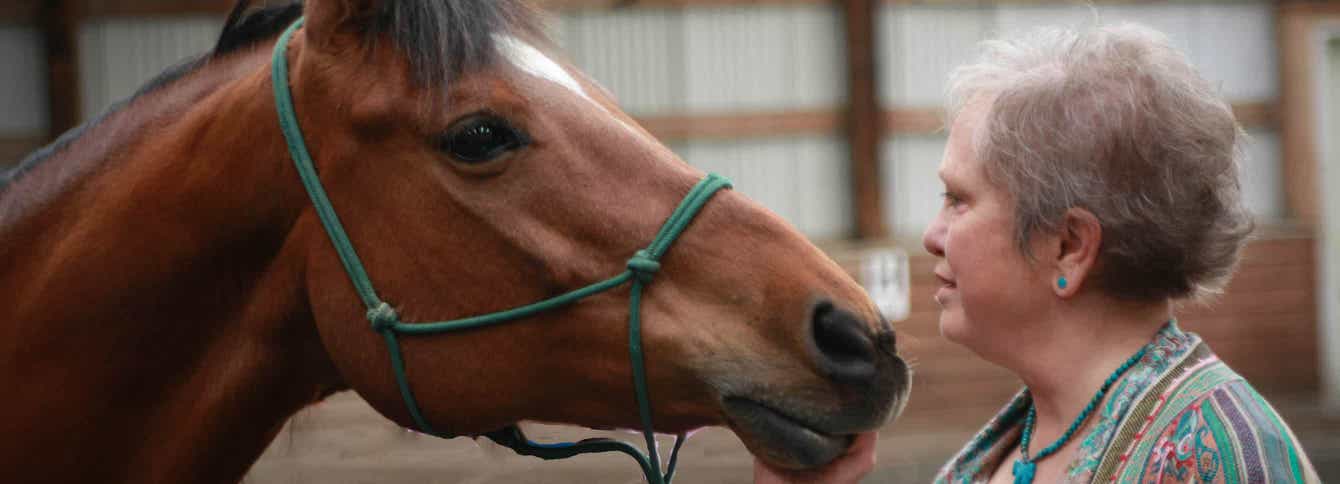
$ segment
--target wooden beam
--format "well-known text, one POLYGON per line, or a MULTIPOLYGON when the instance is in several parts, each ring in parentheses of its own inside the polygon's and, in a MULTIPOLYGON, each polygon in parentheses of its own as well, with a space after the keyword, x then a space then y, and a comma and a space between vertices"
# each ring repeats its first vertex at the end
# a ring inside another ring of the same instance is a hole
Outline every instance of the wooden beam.
MULTIPOLYGON (((83 15, 96 17, 115 16, 152 16, 226 13, 232 7, 232 0, 77 0, 74 7, 83 15)), ((619 8, 683 8, 764 5, 831 5, 834 0, 535 0, 535 4, 550 10, 606 9, 619 8)), ((882 3, 903 5, 986 6, 1006 4, 1033 5, 1062 4, 1067 0, 939 0, 877 0, 882 3)), ((34 22, 39 0, 12 0, 0 6, 0 22, 34 22)), ((1150 3, 1152 0, 1094 0, 1099 4, 1117 4, 1150 3)))
POLYGON ((29 25, 36 24, 38 20, 39 4, 38 0, 9 0, 0 4, 0 23, 12 24, 29 25))
POLYGON ((554 10, 599 8, 633 8, 637 7, 652 8, 691 7, 703 7, 753 5, 827 5, 832 4, 834 0, 537 0, 536 3, 542 7, 554 10))
MULTIPOLYGON (((74 6, 80 15, 91 17, 126 16, 160 16, 227 13, 233 4, 233 0, 76 0, 74 6)), ((764 5, 829 5, 833 0, 537 0, 536 5, 553 10, 632 8, 662 8, 764 5)), ((36 0, 20 0, 18 5, 0 7, 0 21, 11 17, 22 18, 20 14, 30 3, 35 10, 36 0), (7 15, 12 9, 15 13, 7 15)))
POLYGON ((39 20, 43 35, 47 70, 47 94, 49 117, 49 132, 52 137, 79 124, 81 118, 80 107, 81 101, 79 81, 78 40, 77 36, 78 24, 77 18, 73 11, 72 0, 50 0, 44 3, 39 15, 39 20))
MULTIPOLYGON (((939 108, 908 108, 886 109, 883 114, 886 133, 891 135, 904 134, 931 134, 945 131, 946 114, 939 108)), ((1272 101, 1261 101, 1257 102, 1241 102, 1231 103, 1231 108, 1238 122, 1246 128, 1261 129, 1275 129, 1280 125, 1281 111, 1280 104, 1272 101)))
POLYGON ((877 0, 844 0, 843 5, 844 34, 846 41, 847 79, 847 103, 844 122, 850 156, 853 211, 857 238, 867 239, 882 238, 889 235, 883 210, 880 168, 880 156, 883 137, 883 119, 879 102, 877 73, 878 51, 876 41, 877 0))
POLYGON ((1320 147, 1315 135, 1316 106, 1319 101, 1316 97, 1315 75, 1313 33, 1320 20, 1340 18, 1340 3, 1282 2, 1276 5, 1276 27, 1279 58, 1280 113, 1279 119, 1286 215, 1311 226, 1320 223, 1321 211, 1318 162, 1320 147))
POLYGON ((702 115, 671 115, 639 117, 638 122, 658 139, 665 140, 700 139, 721 139, 822 134, 833 134, 838 132, 839 122, 837 113, 833 110, 816 110, 812 111, 788 111, 702 115))
MULTIPOLYGON (((998 5, 1020 5, 1024 6, 1043 5, 1075 5, 1071 0, 881 0, 884 4, 905 5, 919 5, 957 7, 990 7, 998 5)), ((1156 0, 1090 0, 1090 3, 1101 5, 1122 5, 1143 4, 1148 5, 1160 3, 1156 0)), ((1184 3, 1226 3, 1230 4, 1237 3, 1246 4, 1254 0, 1194 0, 1182 2, 1184 3)))
MULTIPOLYGON (((658 115, 638 117, 638 122, 656 137, 663 140, 756 138, 773 136, 830 135, 847 133, 842 115, 835 109, 791 110, 706 114, 658 115)), ((942 133, 948 128, 944 125, 946 115, 941 108, 900 107, 881 110, 880 114, 885 135, 921 135, 942 133)), ((1247 128, 1274 129, 1279 125, 1281 112, 1278 103, 1269 101, 1232 103, 1231 107, 1240 124, 1247 128)))
POLYGON ((887 134, 929 134, 944 131, 946 128, 944 124, 946 116, 943 110, 939 108, 896 108, 883 111, 884 123, 887 134))
POLYGON ((226 14, 234 4, 233 0, 67 0, 73 4, 73 10, 82 17, 153 16, 213 15, 226 14))
POLYGON ((1273 129, 1280 125, 1280 111, 1279 102, 1250 102, 1232 103, 1231 108, 1236 119, 1244 128, 1273 129))

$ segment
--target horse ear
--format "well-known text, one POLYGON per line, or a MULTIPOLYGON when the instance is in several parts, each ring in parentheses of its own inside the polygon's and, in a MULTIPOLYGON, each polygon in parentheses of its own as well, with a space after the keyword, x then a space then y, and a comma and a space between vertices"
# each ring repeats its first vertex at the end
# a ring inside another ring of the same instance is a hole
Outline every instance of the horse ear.
POLYGON ((320 48, 336 48, 358 39, 358 34, 366 30, 366 26, 374 19, 376 10, 381 2, 390 0, 307 0, 304 7, 304 26, 309 41, 320 48))

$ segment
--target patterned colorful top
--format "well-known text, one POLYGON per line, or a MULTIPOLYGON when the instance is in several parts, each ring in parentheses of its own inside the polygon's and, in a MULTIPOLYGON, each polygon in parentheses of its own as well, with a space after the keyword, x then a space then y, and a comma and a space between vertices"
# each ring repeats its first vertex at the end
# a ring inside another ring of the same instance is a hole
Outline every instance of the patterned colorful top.
MULTIPOLYGON (((1144 357, 1112 388, 1111 395, 1094 415, 1095 423, 1081 438, 1081 446, 1067 472, 1066 483, 1320 483, 1319 478, 1291 430, 1267 402, 1247 382, 1216 357, 1198 335, 1181 331, 1173 321, 1157 332, 1144 357)), ((1022 390, 936 475, 935 484, 966 484, 987 482, 1004 458, 1016 448, 1030 401, 1022 390)))

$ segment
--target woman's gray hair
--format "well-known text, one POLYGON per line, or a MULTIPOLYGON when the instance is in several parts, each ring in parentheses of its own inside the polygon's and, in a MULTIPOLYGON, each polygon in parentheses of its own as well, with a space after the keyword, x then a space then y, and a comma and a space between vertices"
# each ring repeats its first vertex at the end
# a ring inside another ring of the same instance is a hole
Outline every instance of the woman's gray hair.
POLYGON ((1254 221, 1241 202, 1238 168, 1245 136, 1230 108, 1162 34, 1137 24, 1124 24, 1083 30, 1043 29, 1017 39, 986 41, 979 61, 951 73, 948 111, 951 121, 968 103, 987 102, 989 109, 973 140, 977 158, 983 162, 988 179, 1014 197, 1017 247, 1031 259, 1030 240, 1037 233, 1057 233, 1066 211, 1073 207, 1086 208, 1098 218, 1104 231, 1095 275, 1097 284, 1112 296, 1129 300, 1197 299, 1220 292, 1231 277, 1254 221))

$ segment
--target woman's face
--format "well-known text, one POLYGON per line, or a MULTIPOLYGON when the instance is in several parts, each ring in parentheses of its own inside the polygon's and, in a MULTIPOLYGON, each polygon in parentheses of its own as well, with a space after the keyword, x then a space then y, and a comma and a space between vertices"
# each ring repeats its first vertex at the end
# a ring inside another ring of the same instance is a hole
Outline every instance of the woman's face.
POLYGON ((940 258, 933 271, 941 284, 934 297, 941 307, 940 326, 942 334, 948 339, 965 346, 990 360, 996 360, 992 355, 1005 355, 1019 341, 1021 328, 1039 320, 1049 305, 1050 283, 1017 249, 1013 238, 1014 228, 1013 198, 1004 190, 994 186, 987 179, 982 163, 977 159, 972 141, 986 111, 984 102, 965 107, 953 124, 939 172, 945 187, 944 199, 938 214, 923 234, 923 244, 930 253, 940 258))

